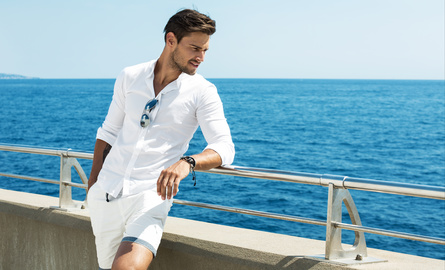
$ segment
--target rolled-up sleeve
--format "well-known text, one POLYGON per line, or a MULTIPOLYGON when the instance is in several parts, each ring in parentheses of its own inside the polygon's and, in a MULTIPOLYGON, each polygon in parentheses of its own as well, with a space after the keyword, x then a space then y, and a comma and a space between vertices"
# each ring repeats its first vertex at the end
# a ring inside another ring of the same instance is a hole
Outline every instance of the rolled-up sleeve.
POLYGON ((125 96, 123 87, 124 81, 124 71, 122 71, 115 81, 113 98, 109 108, 108 113, 101 127, 97 130, 96 138, 104 141, 111 145, 113 145, 116 140, 117 136, 120 131, 122 127, 125 114, 125 96))
POLYGON ((207 143, 206 149, 211 149, 218 153, 222 160, 222 165, 229 165, 233 162, 235 154, 235 150, 231 135, 229 126, 224 115, 223 105, 217 91, 216 87, 212 85, 203 90, 197 109, 197 118, 202 131, 207 143))

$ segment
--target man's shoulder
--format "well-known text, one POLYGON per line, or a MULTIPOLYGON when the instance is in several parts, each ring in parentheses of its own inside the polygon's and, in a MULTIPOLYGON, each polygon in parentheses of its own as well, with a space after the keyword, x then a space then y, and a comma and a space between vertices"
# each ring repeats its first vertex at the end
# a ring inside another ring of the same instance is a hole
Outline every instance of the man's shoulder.
POLYGON ((153 68, 156 61, 157 60, 153 60, 151 61, 150 61, 134 65, 130 66, 129 66, 123 69, 123 73, 128 76, 136 76, 140 74, 145 74, 151 72, 153 68))
POLYGON ((192 75, 185 75, 185 77, 183 80, 183 82, 194 85, 199 85, 204 88, 211 87, 215 86, 214 85, 200 74, 196 74, 192 75))

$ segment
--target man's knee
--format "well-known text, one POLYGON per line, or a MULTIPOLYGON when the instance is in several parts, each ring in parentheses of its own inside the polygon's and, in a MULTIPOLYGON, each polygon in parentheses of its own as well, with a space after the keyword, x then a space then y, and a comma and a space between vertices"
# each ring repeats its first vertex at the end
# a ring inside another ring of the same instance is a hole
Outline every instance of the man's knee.
POLYGON ((150 264, 153 259, 153 253, 145 247, 139 244, 132 242, 128 242, 124 241, 120 245, 113 263, 112 270, 146 270, 150 264))

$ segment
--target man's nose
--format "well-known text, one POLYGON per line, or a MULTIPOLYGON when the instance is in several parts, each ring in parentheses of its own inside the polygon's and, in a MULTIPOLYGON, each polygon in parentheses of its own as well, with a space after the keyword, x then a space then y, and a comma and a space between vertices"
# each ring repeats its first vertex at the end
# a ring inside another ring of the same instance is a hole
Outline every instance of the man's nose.
POLYGON ((196 58, 198 62, 204 62, 205 56, 205 51, 200 51, 198 54, 197 58, 196 58))

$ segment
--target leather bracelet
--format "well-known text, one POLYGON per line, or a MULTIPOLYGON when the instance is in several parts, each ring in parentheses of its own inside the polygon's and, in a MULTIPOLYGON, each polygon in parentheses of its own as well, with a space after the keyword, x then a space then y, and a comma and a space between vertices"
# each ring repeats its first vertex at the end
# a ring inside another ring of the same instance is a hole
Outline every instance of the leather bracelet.
POLYGON ((194 158, 189 156, 183 156, 185 157, 181 157, 180 160, 184 160, 186 162, 190 165, 190 171, 192 174, 192 179, 194 182, 194 186, 196 186, 196 179, 195 170, 196 162, 194 158))
POLYGON ((194 169, 196 165, 196 162, 194 158, 190 156, 183 156, 185 157, 181 157, 180 160, 184 160, 185 161, 191 165, 191 169, 192 168, 194 169))

